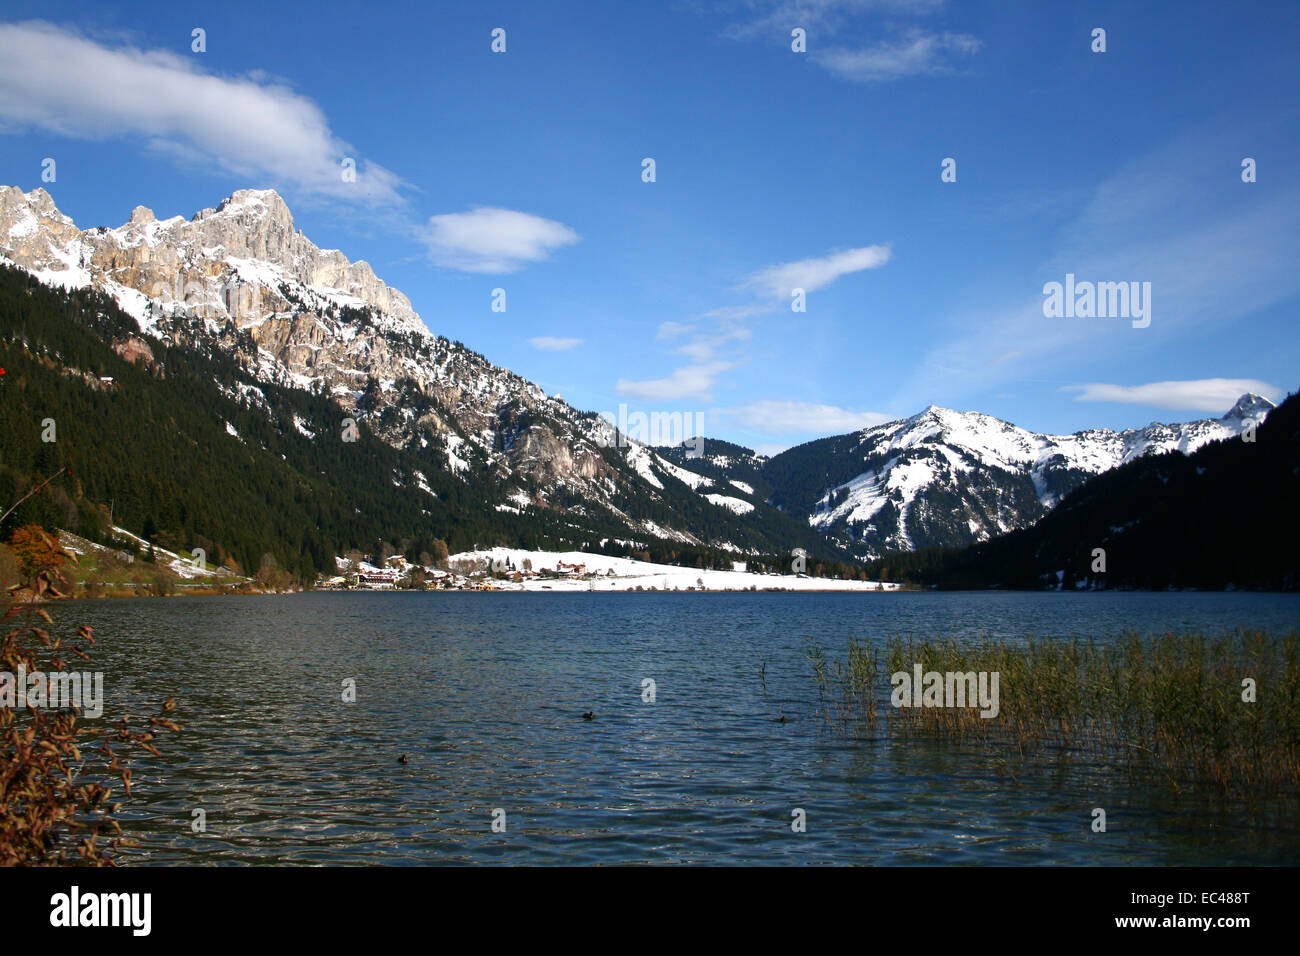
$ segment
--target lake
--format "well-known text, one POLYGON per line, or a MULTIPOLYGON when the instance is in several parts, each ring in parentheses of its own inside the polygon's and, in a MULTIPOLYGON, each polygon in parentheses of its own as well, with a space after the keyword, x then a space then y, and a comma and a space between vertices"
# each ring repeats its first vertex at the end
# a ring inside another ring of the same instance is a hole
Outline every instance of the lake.
POLYGON ((163 741, 163 757, 138 761, 125 820, 140 846, 124 855, 126 863, 293 864, 1014 864, 1189 865, 1284 864, 1300 860, 1300 816, 1293 798, 1225 805, 1220 797, 1177 796, 1160 783, 1132 778, 1105 763, 1019 755, 944 742, 848 738, 818 718, 817 689, 807 655, 812 640, 842 659, 850 637, 877 642, 894 635, 1115 638, 1125 632, 1300 628, 1300 595, 1197 593, 816 593, 498 594, 365 592, 68 602, 53 609, 61 631, 86 622, 97 629, 92 669, 104 670, 108 715, 154 713, 163 699, 177 695, 184 732, 163 741), (1107 833, 1089 829, 1094 806, 1107 809, 1107 833), (205 810, 207 832, 191 832, 194 809, 205 810), (344 680, 355 681, 356 703, 342 702, 344 680), (796 808, 806 813, 806 833, 790 827, 796 808), (655 702, 641 699, 644 680, 654 680, 655 702), (491 828, 497 810, 504 811, 505 833, 491 828))

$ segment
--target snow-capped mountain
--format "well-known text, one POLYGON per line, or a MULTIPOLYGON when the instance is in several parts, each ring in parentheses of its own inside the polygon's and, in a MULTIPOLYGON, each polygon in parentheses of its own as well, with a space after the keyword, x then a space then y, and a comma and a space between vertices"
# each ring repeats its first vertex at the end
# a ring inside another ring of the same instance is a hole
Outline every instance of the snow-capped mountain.
POLYGON ((114 346, 146 355, 148 336, 189 347, 227 349, 258 380, 325 392, 394 447, 437 450, 446 471, 484 483, 500 512, 558 508, 579 527, 613 528, 629 540, 657 539, 746 550, 784 548, 790 535, 817 537, 772 507, 761 507, 769 528, 754 519, 755 503, 715 493, 709 481, 666 460, 653 449, 624 437, 596 414, 582 412, 469 349, 430 332, 402 293, 386 285, 365 262, 350 262, 339 250, 321 250, 296 229, 289 208, 274 190, 239 190, 212 209, 159 221, 148 208, 137 207, 122 227, 81 229, 59 211, 47 191, 0 187, 0 259, 21 267, 51 286, 102 289, 139 323, 142 339, 114 346))
POLYGON ((1264 397, 1247 393, 1223 417, 1172 425, 1156 423, 1130 430, 1092 429, 1069 435, 1038 434, 987 415, 930 406, 915 416, 790 449, 763 465, 763 472, 775 485, 774 503, 809 520, 812 525, 858 554, 876 556, 888 551, 966 544, 1031 524, 1087 478, 1142 456, 1177 450, 1187 455, 1210 442, 1239 435, 1249 422, 1260 423, 1275 405, 1264 397))
MULTIPOLYGON (((112 344, 119 354, 150 362, 149 338, 193 349, 221 349, 234 356, 253 381, 231 393, 255 405, 264 400, 256 381, 323 392, 395 448, 411 450, 468 484, 504 515, 544 509, 570 523, 579 539, 658 540, 769 554, 829 542, 838 553, 872 557, 888 550, 969 543, 1033 523, 1082 480, 1138 456, 1168 450, 1190 451, 1261 420, 1273 406, 1266 398, 1247 394, 1221 419, 1124 431, 1091 430, 1066 436, 1036 434, 986 415, 931 407, 907 419, 799 446, 770 459, 726 442, 707 440, 702 458, 683 448, 652 448, 621 436, 598 415, 580 411, 462 345, 431 333, 404 294, 384 284, 366 262, 351 262, 338 250, 321 250, 296 229, 289 208, 274 190, 239 190, 212 209, 161 221, 141 205, 120 228, 79 229, 42 189, 0 188, 0 260, 20 267, 50 286, 100 289, 136 320, 141 335, 112 344)), ((299 433, 317 436, 314 423, 294 421, 299 433)))

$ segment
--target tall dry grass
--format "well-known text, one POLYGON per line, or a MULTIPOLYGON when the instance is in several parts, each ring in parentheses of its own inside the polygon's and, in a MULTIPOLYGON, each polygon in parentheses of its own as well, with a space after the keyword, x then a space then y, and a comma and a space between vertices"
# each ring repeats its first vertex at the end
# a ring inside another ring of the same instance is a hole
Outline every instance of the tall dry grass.
POLYGON ((1112 642, 1070 640, 984 641, 972 644, 949 640, 890 639, 882 649, 851 641, 846 660, 830 662, 818 647, 810 655, 825 719, 856 734, 875 735, 882 726, 889 735, 970 741, 1007 751, 1049 750, 1111 760, 1122 766, 1158 772, 1177 787, 1194 784, 1262 792, 1300 787, 1300 635, 1293 631, 1277 637, 1257 630, 1240 630, 1217 638, 1199 634, 1130 635, 1112 642), (996 718, 981 718, 978 707, 891 707, 889 675, 901 671, 911 672, 917 662, 925 672, 999 672, 1000 710, 996 718), (1255 702, 1243 701, 1243 679, 1255 680, 1255 702))

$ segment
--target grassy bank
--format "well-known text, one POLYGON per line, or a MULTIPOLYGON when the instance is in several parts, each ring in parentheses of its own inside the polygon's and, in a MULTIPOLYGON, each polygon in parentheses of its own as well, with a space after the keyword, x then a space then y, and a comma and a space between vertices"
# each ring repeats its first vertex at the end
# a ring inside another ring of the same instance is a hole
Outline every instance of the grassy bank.
POLYGON ((1020 753, 1033 749, 1104 758, 1130 768, 1157 772, 1176 786, 1203 785, 1265 793, 1300 786, 1300 635, 1293 631, 1281 636, 1243 629, 1217 638, 1201 634, 1131 635, 1117 641, 1029 640, 1024 642, 893 639, 876 648, 851 640, 845 660, 829 660, 819 647, 809 652, 825 719, 845 732, 866 736, 921 737, 969 741, 1020 753), (892 707, 890 675, 911 672, 918 663, 924 672, 982 672, 999 674, 999 715, 984 719, 975 707, 892 707))

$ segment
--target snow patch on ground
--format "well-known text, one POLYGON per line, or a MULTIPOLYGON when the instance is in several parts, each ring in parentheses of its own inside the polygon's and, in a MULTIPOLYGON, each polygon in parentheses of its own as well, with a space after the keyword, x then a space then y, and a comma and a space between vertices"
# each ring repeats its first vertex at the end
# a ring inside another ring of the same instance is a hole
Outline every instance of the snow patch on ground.
POLYGON ((708 501, 716 506, 723 507, 739 515, 746 514, 754 510, 754 505, 742 499, 716 494, 703 495, 708 501))
POLYGON ((450 559, 453 564, 458 560, 489 561, 494 565, 508 561, 516 569, 522 568, 524 559, 529 560, 535 573, 543 568, 558 570, 558 564, 582 565, 596 576, 589 579, 570 577, 528 579, 522 582, 494 581, 494 585, 505 590, 582 592, 591 591, 624 591, 654 587, 658 590, 697 588, 700 580, 707 591, 777 588, 804 591, 840 590, 845 591, 894 591, 899 585, 891 583, 831 580, 791 575, 768 575, 743 571, 744 562, 734 562, 738 570, 724 571, 694 569, 580 552, 552 552, 505 548, 456 553, 450 559))
POLYGON ((452 433, 447 435, 447 454, 449 470, 456 474, 469 470, 469 463, 458 455, 458 451, 465 441, 458 435, 452 433))
POLYGON ((703 486, 712 486, 712 479, 702 476, 683 468, 677 466, 670 462, 655 455, 655 465, 665 472, 686 484, 694 491, 703 486))
MULTIPOLYGON (((644 479, 654 487, 662 490, 664 486, 658 476, 654 474, 651 464, 652 455, 646 447, 636 443, 630 443, 626 452, 626 459, 629 465, 644 479)), ((659 464, 667 464, 660 461, 659 464)))

